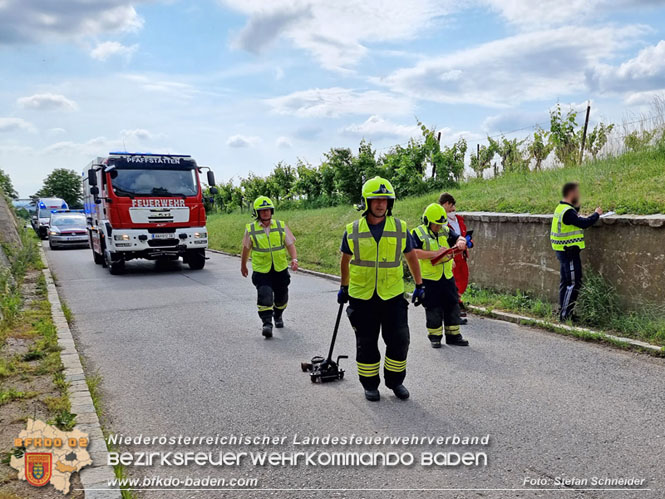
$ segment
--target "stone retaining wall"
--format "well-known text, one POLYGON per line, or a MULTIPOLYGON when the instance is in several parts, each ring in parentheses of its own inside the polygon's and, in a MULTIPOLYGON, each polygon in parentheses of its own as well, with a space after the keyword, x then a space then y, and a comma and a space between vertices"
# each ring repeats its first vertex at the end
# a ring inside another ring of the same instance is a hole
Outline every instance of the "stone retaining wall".
MULTIPOLYGON (((540 215, 484 212, 459 213, 464 216, 467 228, 474 229, 475 246, 470 253, 470 281, 482 286, 507 291, 524 290, 553 302, 558 302, 559 266, 549 241, 549 235, 552 215, 540 215)), ((630 215, 615 215, 603 218, 585 232, 586 250, 581 253, 584 267, 596 270, 615 286, 623 304, 631 308, 636 308, 646 303, 665 304, 665 215, 634 216, 630 215)))

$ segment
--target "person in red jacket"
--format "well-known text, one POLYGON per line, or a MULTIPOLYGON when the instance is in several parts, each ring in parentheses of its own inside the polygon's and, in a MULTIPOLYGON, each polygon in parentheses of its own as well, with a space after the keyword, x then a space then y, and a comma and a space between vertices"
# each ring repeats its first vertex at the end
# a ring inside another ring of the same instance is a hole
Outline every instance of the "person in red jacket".
MULTIPOLYGON (((469 270, 467 262, 468 254, 468 249, 461 253, 456 254, 454 258, 453 275, 458 289, 460 309, 461 310, 462 324, 467 324, 466 314, 466 310, 462 301, 462 297, 468 285, 469 277, 469 270)), ((463 237, 467 237, 467 229, 463 217, 456 214, 456 200, 450 193, 443 193, 439 198, 439 203, 443 206, 446 211, 449 225, 455 232, 463 237)))

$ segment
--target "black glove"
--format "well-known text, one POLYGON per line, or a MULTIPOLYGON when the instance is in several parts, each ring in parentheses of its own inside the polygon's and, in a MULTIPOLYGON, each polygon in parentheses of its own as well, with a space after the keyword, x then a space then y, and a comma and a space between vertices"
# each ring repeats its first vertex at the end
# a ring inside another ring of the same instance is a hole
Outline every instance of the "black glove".
POLYGON ((417 284, 415 289, 412 295, 412 303, 416 306, 418 306, 422 304, 425 296, 425 291, 424 284, 420 283, 422 284, 417 284))
POLYGON ((343 304, 347 303, 349 299, 348 290, 348 286, 340 286, 340 288, 337 295, 337 301, 339 304, 343 304))

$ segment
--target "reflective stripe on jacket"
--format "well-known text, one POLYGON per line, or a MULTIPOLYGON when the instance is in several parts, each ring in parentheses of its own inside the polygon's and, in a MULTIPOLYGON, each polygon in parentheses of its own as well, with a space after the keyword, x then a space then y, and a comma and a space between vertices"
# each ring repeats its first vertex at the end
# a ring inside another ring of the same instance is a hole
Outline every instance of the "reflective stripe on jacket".
POLYGON ((287 268, 288 264, 285 242, 285 226, 283 222, 278 220, 271 220, 269 236, 259 221, 248 224, 246 227, 248 234, 252 240, 252 267, 254 271, 262 273, 269 273, 272 266, 277 272, 281 271, 287 268))
POLYGON ((349 295, 354 298, 368 300, 373 297, 375 290, 381 299, 386 300, 404 293, 403 270, 401 256, 406 248, 407 236, 407 227, 405 221, 387 215, 383 232, 378 244, 371 232, 365 217, 355 221, 347 225, 347 241, 351 250, 349 295))
POLYGON ((564 251, 566 246, 576 246, 581 249, 585 249, 584 235, 584 231, 579 227, 572 225, 568 225, 563 222, 564 214, 569 210, 574 208, 568 204, 560 203, 556 208, 552 221, 551 228, 550 239, 552 247, 555 251, 564 251))
MULTIPOLYGON (((437 251, 442 248, 450 248, 447 238, 448 230, 448 226, 442 226, 441 231, 438 238, 429 231, 428 227, 423 224, 413 229, 412 234, 420 240, 423 244, 423 249, 427 251, 437 251)), ((436 265, 432 265, 431 261, 428 257, 424 259, 419 259, 420 266, 423 279, 439 281, 445 273, 445 278, 449 279, 453 277, 453 259, 446 262, 441 262, 436 265)))

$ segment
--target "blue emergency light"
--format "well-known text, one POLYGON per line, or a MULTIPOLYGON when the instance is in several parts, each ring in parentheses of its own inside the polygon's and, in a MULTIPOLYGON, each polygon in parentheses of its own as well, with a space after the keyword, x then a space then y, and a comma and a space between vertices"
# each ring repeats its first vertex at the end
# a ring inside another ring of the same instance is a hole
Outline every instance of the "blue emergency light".
POLYGON ((152 156, 156 156, 179 157, 191 157, 191 155, 168 154, 148 153, 142 153, 136 152, 134 153, 118 151, 116 152, 109 152, 109 155, 125 155, 152 156))

